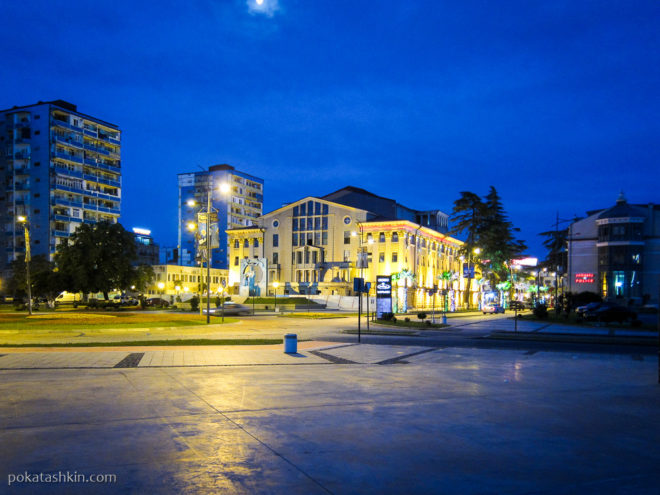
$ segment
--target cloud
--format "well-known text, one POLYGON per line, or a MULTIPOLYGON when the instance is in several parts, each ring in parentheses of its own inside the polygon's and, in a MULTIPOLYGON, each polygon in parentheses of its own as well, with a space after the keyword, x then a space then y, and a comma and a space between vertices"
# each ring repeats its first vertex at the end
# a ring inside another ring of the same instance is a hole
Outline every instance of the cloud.
POLYGON ((279 5, 278 0, 246 0, 247 5, 249 13, 253 15, 263 14, 269 17, 273 17, 275 13, 279 10, 279 5))

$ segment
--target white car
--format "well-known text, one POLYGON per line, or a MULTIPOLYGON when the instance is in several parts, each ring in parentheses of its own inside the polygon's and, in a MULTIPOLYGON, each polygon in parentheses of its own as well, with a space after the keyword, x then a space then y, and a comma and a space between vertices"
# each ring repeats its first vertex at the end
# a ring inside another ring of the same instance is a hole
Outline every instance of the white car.
MULTIPOLYGON (((224 303, 224 315, 248 315, 252 313, 252 311, 250 307, 240 304, 228 301, 224 303)), ((212 316, 222 316, 223 312, 222 306, 216 308, 214 307, 210 308, 209 314, 212 316)), ((204 315, 207 312, 206 306, 202 309, 204 315)))

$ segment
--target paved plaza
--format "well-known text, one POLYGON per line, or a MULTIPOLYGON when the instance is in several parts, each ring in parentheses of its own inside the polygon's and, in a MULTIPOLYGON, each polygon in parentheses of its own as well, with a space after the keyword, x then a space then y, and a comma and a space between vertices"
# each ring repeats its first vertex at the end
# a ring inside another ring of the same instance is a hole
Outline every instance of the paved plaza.
POLYGON ((660 482, 660 397, 656 356, 615 355, 305 342, 295 356, 282 353, 282 346, 189 348, 4 352, 0 360, 2 493, 480 493, 656 493, 660 482), (87 475, 114 474, 117 481, 107 484, 59 483, 8 483, 9 475, 68 472, 87 475))

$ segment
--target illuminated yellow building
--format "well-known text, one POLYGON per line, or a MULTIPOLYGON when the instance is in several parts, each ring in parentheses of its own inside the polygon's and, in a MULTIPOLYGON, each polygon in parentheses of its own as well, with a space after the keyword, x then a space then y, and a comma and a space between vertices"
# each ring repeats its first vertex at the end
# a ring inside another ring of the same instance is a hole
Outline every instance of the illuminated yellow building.
MULTIPOLYGON (((274 295, 274 287, 279 287, 278 294, 293 295, 301 294, 353 296, 353 278, 361 277, 375 286, 376 275, 393 275, 395 292, 393 297, 398 310, 407 307, 431 307, 432 301, 427 290, 436 286, 440 289, 447 289, 448 305, 461 306, 465 281, 462 276, 462 262, 458 252, 463 244, 460 240, 408 220, 379 220, 369 211, 314 197, 307 197, 259 217, 254 226, 227 230, 229 247, 229 285, 234 293, 239 293, 239 287, 246 283, 245 272, 248 260, 258 260, 265 269, 262 294, 274 295), (359 267, 358 255, 361 251, 368 262, 368 267, 359 267)), ((436 295, 436 306, 441 304, 442 294, 436 295)))
MULTIPOLYGON (((198 267, 194 267, 175 265, 154 265, 153 268, 155 276, 146 293, 153 297, 162 296, 181 296, 183 300, 201 293, 206 294, 206 286, 207 276, 206 267, 202 270, 198 267)), ((228 277, 227 270, 210 268, 210 288, 213 295, 219 294, 222 287, 222 280, 226 282, 228 277)))

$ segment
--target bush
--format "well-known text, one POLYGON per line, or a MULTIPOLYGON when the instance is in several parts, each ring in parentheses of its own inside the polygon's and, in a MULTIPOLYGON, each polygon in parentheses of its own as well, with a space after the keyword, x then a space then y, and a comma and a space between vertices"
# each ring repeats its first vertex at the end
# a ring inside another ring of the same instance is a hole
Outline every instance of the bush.
POLYGON ((405 317, 404 320, 404 321, 408 323, 410 322, 410 318, 409 317, 405 317))
POLYGON ((147 305, 147 299, 144 297, 140 297, 139 301, 141 309, 144 310, 146 309, 147 305))
POLYGON ((220 297, 218 295, 215 299, 214 303, 216 307, 216 308, 220 308, 222 301, 220 297))
POLYGON ((427 314, 425 312, 421 312, 417 314, 418 319, 423 320, 427 317, 427 314))
POLYGON ((380 319, 386 321, 390 321, 394 319, 394 313, 389 312, 385 312, 384 314, 383 312, 380 318, 380 319))
POLYGON ((534 316, 539 319, 544 319, 548 318, 548 315, 547 306, 543 304, 537 304, 533 311, 534 316))
POLYGON ((199 308, 199 304, 200 300, 198 296, 193 296, 190 300, 191 310, 193 311, 197 311, 199 308))
POLYGON ((425 323, 427 326, 431 326, 432 324, 430 320, 426 320, 425 323))
POLYGON ((397 320, 396 316, 393 315, 391 319, 392 322, 396 322, 397 320))

